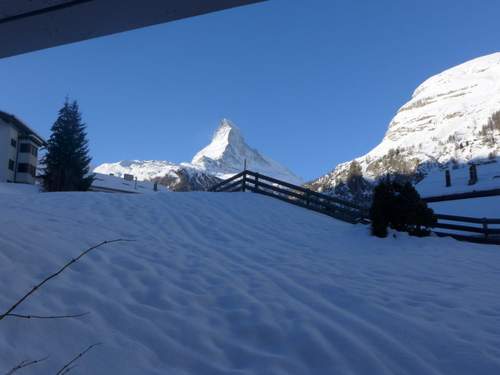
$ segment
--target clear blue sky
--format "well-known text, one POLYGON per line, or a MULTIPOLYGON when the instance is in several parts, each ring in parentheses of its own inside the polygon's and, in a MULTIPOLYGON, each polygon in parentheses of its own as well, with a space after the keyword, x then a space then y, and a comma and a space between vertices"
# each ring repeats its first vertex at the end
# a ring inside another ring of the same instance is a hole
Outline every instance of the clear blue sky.
POLYGON ((226 117, 234 121, 242 130, 249 144, 287 166, 306 179, 314 178, 330 170, 338 163, 366 153, 381 140, 389 122, 399 107, 407 101, 418 84, 430 76, 464 61, 500 50, 500 2, 493 0, 477 1, 421 0, 417 2, 401 1, 272 0, 263 3, 6 59, 0 60, 0 108, 19 116, 45 136, 49 136, 51 126, 66 95, 79 101, 88 128, 93 164, 129 159, 163 159, 176 162, 189 161, 196 151, 207 144, 220 119, 226 117))

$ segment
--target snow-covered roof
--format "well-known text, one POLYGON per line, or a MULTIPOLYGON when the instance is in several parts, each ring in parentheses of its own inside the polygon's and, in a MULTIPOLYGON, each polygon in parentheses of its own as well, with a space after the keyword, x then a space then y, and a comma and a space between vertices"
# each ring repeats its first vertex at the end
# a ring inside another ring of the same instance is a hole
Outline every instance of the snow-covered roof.
POLYGON ((11 124, 27 135, 30 136, 42 146, 46 146, 46 140, 42 137, 17 117, 4 111, 0 111, 0 119, 9 124, 11 124))

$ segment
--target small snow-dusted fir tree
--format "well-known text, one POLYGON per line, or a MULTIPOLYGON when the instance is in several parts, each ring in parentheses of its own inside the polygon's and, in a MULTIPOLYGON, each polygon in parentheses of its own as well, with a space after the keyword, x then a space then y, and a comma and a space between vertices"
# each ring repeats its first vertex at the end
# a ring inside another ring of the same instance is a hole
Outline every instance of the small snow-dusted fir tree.
POLYGON ((86 126, 82 121, 81 115, 76 100, 70 103, 67 98, 63 107, 60 109, 58 117, 51 129, 52 133, 48 142, 47 151, 46 155, 42 161, 45 166, 45 172, 43 176, 43 186, 46 191, 84 191, 88 190, 93 181, 93 175, 89 175, 90 168, 89 165, 91 159, 89 155, 87 135, 85 130, 86 126))

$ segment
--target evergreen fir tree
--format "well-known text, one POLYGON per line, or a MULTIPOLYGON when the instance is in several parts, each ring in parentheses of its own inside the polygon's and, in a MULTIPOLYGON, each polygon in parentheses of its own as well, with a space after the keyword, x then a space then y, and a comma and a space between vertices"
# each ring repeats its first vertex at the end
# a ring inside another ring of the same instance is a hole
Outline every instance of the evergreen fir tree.
POLYGON ((91 159, 89 155, 87 135, 85 131, 86 127, 82 120, 78 105, 76 101, 70 102, 66 99, 64 106, 60 109, 58 117, 51 129, 52 133, 48 142, 47 152, 42 162, 45 166, 45 172, 43 178, 43 186, 46 191, 84 191, 88 190, 93 181, 93 175, 89 175, 90 168, 89 165, 91 159))
POLYGON ((372 223, 372 234, 379 237, 387 237, 387 226, 398 231, 406 231, 413 235, 424 236, 429 234, 428 228, 432 227, 436 222, 436 218, 432 209, 427 206, 411 183, 407 182, 403 184, 393 181, 387 179, 380 182, 374 190, 372 205, 370 211, 370 216, 372 223))

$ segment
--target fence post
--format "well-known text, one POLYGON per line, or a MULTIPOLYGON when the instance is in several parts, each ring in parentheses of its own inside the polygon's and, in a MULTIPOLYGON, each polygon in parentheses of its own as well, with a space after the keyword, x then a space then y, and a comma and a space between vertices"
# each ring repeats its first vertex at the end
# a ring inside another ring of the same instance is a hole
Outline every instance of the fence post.
POLYGON ((259 188, 259 175, 257 172, 255 175, 255 191, 258 192, 259 188))
POLYGON ((305 193, 306 205, 309 206, 310 202, 310 197, 308 189, 305 193))
POLYGON ((246 170, 245 170, 243 175, 242 178, 242 192, 245 192, 246 190, 246 170))
POLYGON ((484 234, 485 239, 488 239, 488 225, 487 218, 483 218, 483 224, 482 222, 484 234))
POLYGON ((446 187, 450 187, 451 185, 451 177, 450 172, 451 171, 447 170, 445 172, 445 177, 446 187))

